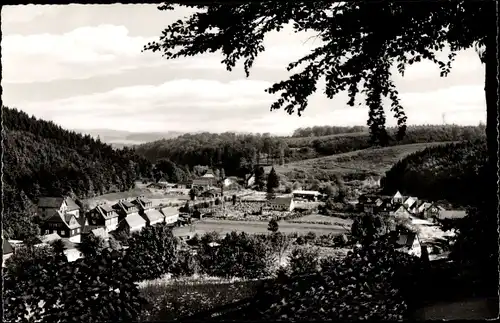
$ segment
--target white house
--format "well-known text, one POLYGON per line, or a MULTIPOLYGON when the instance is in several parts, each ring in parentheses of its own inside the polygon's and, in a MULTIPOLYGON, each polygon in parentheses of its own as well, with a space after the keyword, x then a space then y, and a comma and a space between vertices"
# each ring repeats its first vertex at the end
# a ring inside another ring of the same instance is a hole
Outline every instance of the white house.
POLYGON ((409 197, 404 200, 403 205, 407 207, 409 209, 410 209, 417 203, 418 199, 414 197, 409 197))
POLYGON ((238 183, 238 179, 235 177, 228 177, 224 179, 223 184, 225 187, 229 186, 233 184, 237 184, 238 183))
POLYGON ((119 222, 118 226, 118 230, 123 230, 128 233, 131 233, 140 230, 146 226, 146 220, 138 213, 133 213, 129 215, 126 218, 119 222))
POLYGON ((161 212, 155 209, 148 209, 150 210, 145 210, 143 218, 144 217, 146 221, 147 226, 148 225, 152 225, 151 226, 159 223, 164 222, 165 217, 164 216, 161 212))
POLYGON ((294 204, 293 197, 277 197, 269 201, 269 207, 271 210, 286 211, 292 211, 294 208, 294 204))
POLYGON ((396 244, 397 248, 401 251, 417 257, 421 257, 422 253, 422 249, 420 240, 417 234, 412 232, 408 232, 406 233, 400 233, 397 239, 396 244))
POLYGON ((60 239, 63 243, 65 248, 63 252, 66 257, 69 263, 83 257, 83 254, 76 248, 77 244, 76 244, 68 239, 64 238, 61 238, 57 233, 53 233, 51 234, 45 235, 40 237, 40 240, 43 242, 39 245, 49 246, 55 241, 60 239))
POLYGON ((160 210, 163 215, 164 215, 165 223, 168 224, 172 224, 176 223, 179 219, 179 215, 180 213, 177 207, 165 207, 160 210))
POLYGON ((317 191, 299 190, 294 190, 292 193, 293 197, 296 198, 300 198, 312 200, 316 201, 322 194, 321 193, 317 191))
POLYGON ((391 200, 393 204, 403 203, 403 197, 402 195, 398 190, 394 196, 393 196, 391 200))

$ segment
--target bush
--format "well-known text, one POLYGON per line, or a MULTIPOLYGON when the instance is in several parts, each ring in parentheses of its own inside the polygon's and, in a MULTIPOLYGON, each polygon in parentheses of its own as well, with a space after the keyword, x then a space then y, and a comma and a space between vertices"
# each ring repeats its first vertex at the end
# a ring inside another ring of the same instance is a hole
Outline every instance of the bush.
POLYGON ((128 321, 135 321, 146 302, 139 295, 138 288, 134 283, 130 272, 123 262, 123 253, 105 250, 95 257, 81 259, 70 263, 55 260, 51 262, 41 258, 35 259, 18 274, 7 273, 4 277, 4 320, 11 322, 22 322, 27 321, 29 313, 33 316, 28 321, 59 322, 73 321, 79 322, 128 321))
POLYGON ((295 248, 291 253, 289 257, 289 264, 291 273, 297 275, 303 274, 312 273, 316 272, 319 268, 319 252, 315 247, 314 249, 308 248, 295 248))
POLYGON ((241 320, 250 320, 269 321, 282 320, 305 321, 344 320, 403 320, 408 314, 408 307, 404 297, 403 290, 408 283, 412 281, 412 274, 419 270, 419 260, 406 254, 394 250, 386 242, 382 241, 361 249, 356 249, 348 254, 346 258, 341 262, 335 260, 331 257, 321 263, 324 271, 302 277, 293 276, 272 282, 255 297, 256 301, 246 309, 238 313, 241 320))
POLYGON ((148 226, 144 228, 139 232, 133 234, 129 240, 129 249, 127 250, 126 259, 127 268, 133 273, 134 281, 139 281, 147 279, 153 279, 158 278, 170 270, 176 258, 176 250, 178 243, 177 239, 173 237, 172 233, 169 227, 164 224, 153 226, 148 226))
POLYGON ((197 258, 188 250, 183 250, 178 253, 176 261, 173 265, 170 271, 174 277, 178 278, 184 276, 190 277, 199 272, 200 268, 197 258))
POLYGON ((198 256, 203 272, 211 276, 226 277, 256 278, 268 276, 273 259, 270 248, 264 239, 248 235, 243 232, 239 234, 235 232, 231 232, 225 236, 225 238, 219 241, 220 246, 213 247, 209 246, 207 240, 204 241, 198 256))

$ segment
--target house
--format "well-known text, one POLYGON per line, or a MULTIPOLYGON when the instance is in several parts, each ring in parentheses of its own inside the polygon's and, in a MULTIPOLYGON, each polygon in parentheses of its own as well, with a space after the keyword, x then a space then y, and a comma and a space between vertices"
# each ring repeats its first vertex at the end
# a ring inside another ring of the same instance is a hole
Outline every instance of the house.
POLYGON ((269 207, 271 210, 288 211, 292 211, 294 208, 294 204, 293 197, 277 197, 269 201, 269 207))
MULTIPOLYGON (((444 218, 449 217, 450 213, 448 213, 446 209, 434 203, 430 203, 428 207, 423 210, 423 216, 427 218, 433 217, 444 218)), ((465 211, 462 211, 462 215, 465 216, 465 211)))
POLYGON ((80 209, 73 199, 66 197, 40 197, 37 204, 37 214, 41 220, 45 220, 52 216, 57 212, 73 214, 76 218, 80 218, 80 209))
POLYGON ((50 234, 41 236, 40 239, 41 243, 37 244, 37 246, 51 246, 54 241, 61 240, 64 245, 64 250, 63 252, 69 263, 83 257, 83 255, 78 249, 76 243, 66 238, 62 238, 56 233, 52 233, 50 234))
POLYGON ((137 213, 137 215, 139 211, 139 207, 129 201, 123 199, 123 200, 118 201, 114 206, 113 204, 113 208, 118 215, 119 221, 123 220, 124 219, 128 216, 132 214, 137 213))
POLYGON ((126 232, 128 234, 132 233, 136 231, 139 231, 146 226, 146 220, 138 213, 132 213, 118 223, 118 227, 117 230, 121 230, 126 232))
POLYGON ((408 208, 410 210, 418 201, 418 199, 414 197, 409 197, 405 198, 402 204, 408 208))
POLYGON ((174 224, 178 222, 180 213, 178 208, 174 207, 163 207, 165 208, 161 208, 160 212, 163 214, 165 223, 168 224, 174 224))
POLYGON ((441 209, 440 207, 434 206, 436 210, 436 211, 433 212, 437 212, 436 217, 438 217, 440 219, 452 218, 453 219, 462 218, 466 216, 467 214, 465 210, 449 210, 441 209))
POLYGON ((62 213, 61 211, 57 211, 56 213, 44 221, 41 225, 41 231, 43 235, 45 235, 53 233, 57 233, 60 237, 64 238, 68 238, 72 242, 80 242, 82 230, 81 225, 77 219, 74 214, 68 213, 62 213))
POLYGON ((3 256, 2 267, 6 268, 5 267, 5 263, 14 253, 14 249, 12 245, 10 244, 8 240, 2 238, 2 244, 3 256))
MULTIPOLYGON (((360 210, 360 211, 364 212, 368 214, 372 214, 378 211, 379 208, 384 204, 384 200, 380 197, 376 195, 363 195, 359 197, 358 202, 360 210)), ((390 205, 390 202, 387 204, 390 205)))
POLYGON ((110 234, 109 236, 109 231, 108 231, 104 228, 100 227, 102 228, 97 228, 90 231, 89 232, 88 234, 97 237, 99 237, 105 241, 109 240, 110 234))
POLYGON ((245 183, 247 187, 249 187, 253 185, 254 185, 255 181, 255 176, 253 175, 251 176, 247 179, 246 178, 246 183, 245 183))
POLYGON ((192 186, 192 181, 183 181, 174 185, 173 188, 182 189, 190 189, 192 186))
POLYGON ((306 199, 312 201, 317 201, 318 198, 322 195, 321 193, 317 191, 299 190, 294 190, 292 193, 293 197, 296 198, 306 199))
POLYGON ((140 213, 150 209, 154 206, 152 206, 152 201, 151 201, 143 196, 141 195, 131 202, 133 204, 137 206, 140 213))
POLYGON ((234 184, 238 184, 238 178, 236 177, 228 177, 224 179, 223 184, 226 187, 230 186, 234 184))
POLYGON ((398 191, 397 191, 394 196, 393 196, 391 200, 393 204, 399 204, 403 203, 404 196, 403 198, 402 194, 398 191))
POLYGON ((115 209, 108 204, 100 204, 90 211, 87 216, 88 224, 85 228, 89 228, 85 232, 95 229, 103 227, 108 232, 116 230, 118 223, 118 214, 115 209))
POLYGON ((166 189, 167 187, 167 185, 159 183, 151 183, 146 186, 147 188, 162 189, 166 189))
POLYGON ((215 175, 212 170, 209 169, 202 177, 203 178, 211 178, 215 179, 215 175))
POLYGON ((194 179, 192 182, 192 187, 195 188, 195 187, 200 188, 206 190, 213 186, 213 183, 215 183, 215 178, 197 178, 199 179, 194 179))
POLYGON ((390 214, 391 215, 399 217, 410 217, 412 214, 406 206, 406 205, 402 204, 404 205, 395 206, 394 208, 390 214))
POLYGON ((159 184, 166 187, 167 185, 168 187, 169 182, 163 177, 161 178, 156 182, 159 184))
POLYGON ((396 248, 401 251, 417 257, 421 257, 422 253, 422 248, 420 240, 417 234, 413 232, 405 232, 397 234, 396 243, 396 248))
POLYGON ((214 198, 222 196, 221 195, 221 189, 217 188, 212 188, 210 189, 205 191, 200 194, 200 197, 210 198, 214 198))
POLYGON ((159 210, 155 209, 148 209, 147 211, 146 209, 142 215, 143 217, 146 221, 146 225, 151 225, 149 226, 155 225, 159 223, 164 222, 165 218, 164 216, 159 210))

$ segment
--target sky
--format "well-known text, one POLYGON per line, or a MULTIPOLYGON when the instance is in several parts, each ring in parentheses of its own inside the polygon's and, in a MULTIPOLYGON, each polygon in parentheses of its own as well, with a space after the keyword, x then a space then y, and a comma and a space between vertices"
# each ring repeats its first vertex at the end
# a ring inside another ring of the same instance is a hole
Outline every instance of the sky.
MULTIPOLYGON (((342 126, 365 125, 368 115, 367 107, 349 107, 347 94, 341 93, 331 100, 319 91, 310 97, 309 106, 301 116, 287 114, 284 110, 268 110, 275 97, 263 91, 274 83, 287 78, 291 74, 285 70, 288 63, 301 57, 317 46, 307 33, 294 34, 290 28, 269 34, 265 40, 266 51, 257 58, 249 78, 244 75, 242 63, 229 73, 221 63, 222 55, 217 53, 166 61, 159 53, 140 52, 144 45, 156 39, 169 23, 190 15, 192 9, 180 8, 174 11, 159 11, 154 4, 114 5, 49 5, 3 6, 1 14, 2 24, 2 104, 15 108, 70 129, 107 129, 136 132, 197 131, 223 132, 228 131, 270 133, 288 135, 296 128, 320 125, 342 126)), ((484 89, 484 69, 475 50, 469 49, 458 54, 450 76, 440 78, 438 67, 426 61, 410 66, 402 77, 395 72, 394 77, 409 124, 442 124, 444 115, 445 122, 466 125, 475 125, 486 120, 484 89)), ((388 125, 395 125, 396 121, 387 109, 388 125)))

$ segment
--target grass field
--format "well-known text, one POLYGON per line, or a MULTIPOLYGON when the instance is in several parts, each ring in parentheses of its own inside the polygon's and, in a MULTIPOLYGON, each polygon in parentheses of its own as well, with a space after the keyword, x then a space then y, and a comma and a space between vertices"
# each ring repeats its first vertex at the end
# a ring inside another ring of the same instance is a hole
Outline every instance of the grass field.
MULTIPOLYGON (((268 221, 237 221, 214 219, 206 219, 195 223, 192 227, 190 226, 177 228, 173 229, 176 236, 180 236, 187 235, 191 232, 195 231, 200 233, 203 232, 217 232, 220 234, 225 234, 233 231, 244 232, 251 234, 259 234, 268 233, 268 221)), ((311 231, 317 234, 327 234, 331 233, 336 234, 341 234, 346 232, 345 228, 341 226, 333 224, 329 225, 328 224, 300 223, 295 223, 279 222, 279 232, 288 233, 296 232, 305 234, 311 231)))
POLYGON ((353 221, 350 219, 344 219, 336 217, 323 215, 319 214, 312 214, 299 218, 297 218, 293 220, 294 222, 313 223, 324 222, 328 222, 332 224, 337 223, 339 223, 350 227, 351 226, 353 221))
POLYGON ((141 295, 145 297, 151 305, 149 309, 145 310, 142 314, 141 321, 169 321, 177 319, 203 311, 208 310, 254 296, 262 282, 258 280, 242 281, 213 280, 193 282, 189 280, 177 280, 168 282, 154 281, 147 284, 143 284, 140 288, 141 295))
POLYGON ((284 174, 293 170, 303 170, 308 171, 312 169, 317 169, 333 171, 340 173, 362 172, 366 173, 370 172, 382 175, 394 165, 398 161, 411 154, 429 147, 447 144, 451 142, 435 142, 433 143, 423 143, 403 145, 380 148, 372 148, 317 158, 304 160, 291 163, 281 166, 276 166, 275 169, 278 173, 284 174))

